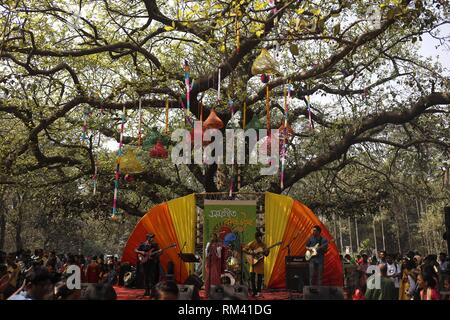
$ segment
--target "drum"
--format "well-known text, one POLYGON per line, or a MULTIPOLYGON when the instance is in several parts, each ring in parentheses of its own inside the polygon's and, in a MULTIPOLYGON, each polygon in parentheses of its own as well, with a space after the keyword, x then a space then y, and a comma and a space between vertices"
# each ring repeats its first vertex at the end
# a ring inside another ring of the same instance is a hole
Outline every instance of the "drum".
POLYGON ((221 275, 221 284, 226 285, 235 285, 236 281, 234 274, 232 272, 226 271, 225 273, 221 275))
POLYGON ((227 260, 227 269, 235 272, 239 270, 240 266, 239 260, 237 258, 233 257, 229 257, 227 260))

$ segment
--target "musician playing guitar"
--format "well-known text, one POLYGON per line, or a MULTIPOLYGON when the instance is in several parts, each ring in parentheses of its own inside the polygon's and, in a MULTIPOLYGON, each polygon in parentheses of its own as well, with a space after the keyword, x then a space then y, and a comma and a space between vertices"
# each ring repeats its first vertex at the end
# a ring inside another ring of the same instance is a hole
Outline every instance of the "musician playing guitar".
POLYGON ((313 227, 313 235, 309 239, 306 245, 307 252, 306 257, 309 262, 310 285, 316 285, 320 286, 322 282, 322 278, 324 262, 324 255, 328 247, 328 241, 320 235, 321 231, 321 227, 317 225, 313 227))
POLYGON ((140 263, 143 270, 145 291, 144 296, 156 296, 155 286, 159 281, 159 261, 160 249, 158 244, 154 240, 154 233, 148 233, 146 239, 147 240, 140 244, 138 248, 134 250, 139 256, 138 262, 140 263))
POLYGON ((254 252, 259 252, 263 254, 263 257, 256 262, 256 264, 251 264, 251 273, 250 271, 252 290, 252 294, 254 297, 259 296, 261 291, 264 272, 264 256, 268 256, 269 252, 266 244, 262 240, 263 234, 259 231, 255 233, 255 240, 252 241, 245 246, 244 245, 243 251, 247 254, 254 256, 254 252))

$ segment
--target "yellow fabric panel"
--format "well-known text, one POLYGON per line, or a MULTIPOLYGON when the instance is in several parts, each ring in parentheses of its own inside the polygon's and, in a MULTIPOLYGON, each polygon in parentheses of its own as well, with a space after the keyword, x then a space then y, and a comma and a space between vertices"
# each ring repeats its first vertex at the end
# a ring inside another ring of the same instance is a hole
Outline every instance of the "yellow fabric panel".
MULTIPOLYGON (((172 200, 167 202, 176 233, 179 244, 181 249, 184 245, 183 253, 195 253, 196 229, 196 222, 197 214, 196 212, 195 197, 194 193, 190 195, 172 200)), ((194 264, 190 263, 186 263, 185 265, 190 274, 194 272, 194 264)))
MULTIPOLYGON (((291 213, 294 200, 289 197, 267 192, 265 194, 265 242, 268 247, 278 242, 283 240, 283 238, 288 220, 291 213)), ((268 257, 265 258, 264 271, 264 282, 266 286, 271 278, 272 272, 281 246, 276 246, 270 250, 268 257)))

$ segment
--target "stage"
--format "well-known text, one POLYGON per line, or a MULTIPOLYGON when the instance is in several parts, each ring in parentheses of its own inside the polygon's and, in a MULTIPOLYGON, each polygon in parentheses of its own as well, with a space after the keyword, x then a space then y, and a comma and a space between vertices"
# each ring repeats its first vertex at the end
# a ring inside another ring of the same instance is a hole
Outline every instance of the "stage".
MULTIPOLYGON (((115 286, 114 288, 116 292, 117 296, 117 300, 151 300, 151 297, 144 297, 144 289, 134 289, 122 287, 115 286)), ((289 300, 290 296, 289 292, 285 290, 276 291, 268 290, 263 290, 261 296, 257 297, 253 297, 249 296, 247 300, 289 300)), ((205 291, 201 289, 200 296, 202 300, 206 300, 205 291)), ((298 293, 293 293, 291 298, 301 299, 298 293)))

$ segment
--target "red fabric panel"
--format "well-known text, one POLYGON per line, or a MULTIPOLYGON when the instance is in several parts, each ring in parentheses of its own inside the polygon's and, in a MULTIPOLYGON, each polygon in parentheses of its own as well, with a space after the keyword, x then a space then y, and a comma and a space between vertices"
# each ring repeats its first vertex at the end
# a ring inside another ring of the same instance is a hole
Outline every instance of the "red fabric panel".
POLYGON ((340 261, 338 249, 330 233, 310 209, 298 201, 294 201, 292 209, 282 241, 283 241, 275 263, 271 278, 268 284, 269 288, 286 288, 286 279, 285 258, 288 254, 288 250, 284 248, 295 237, 290 247, 292 256, 304 256, 306 252, 305 246, 307 241, 312 234, 312 229, 314 225, 319 225, 322 230, 321 235, 328 240, 329 244, 327 252, 325 255, 325 261, 323 279, 323 285, 336 286, 343 286, 343 269, 340 261))

